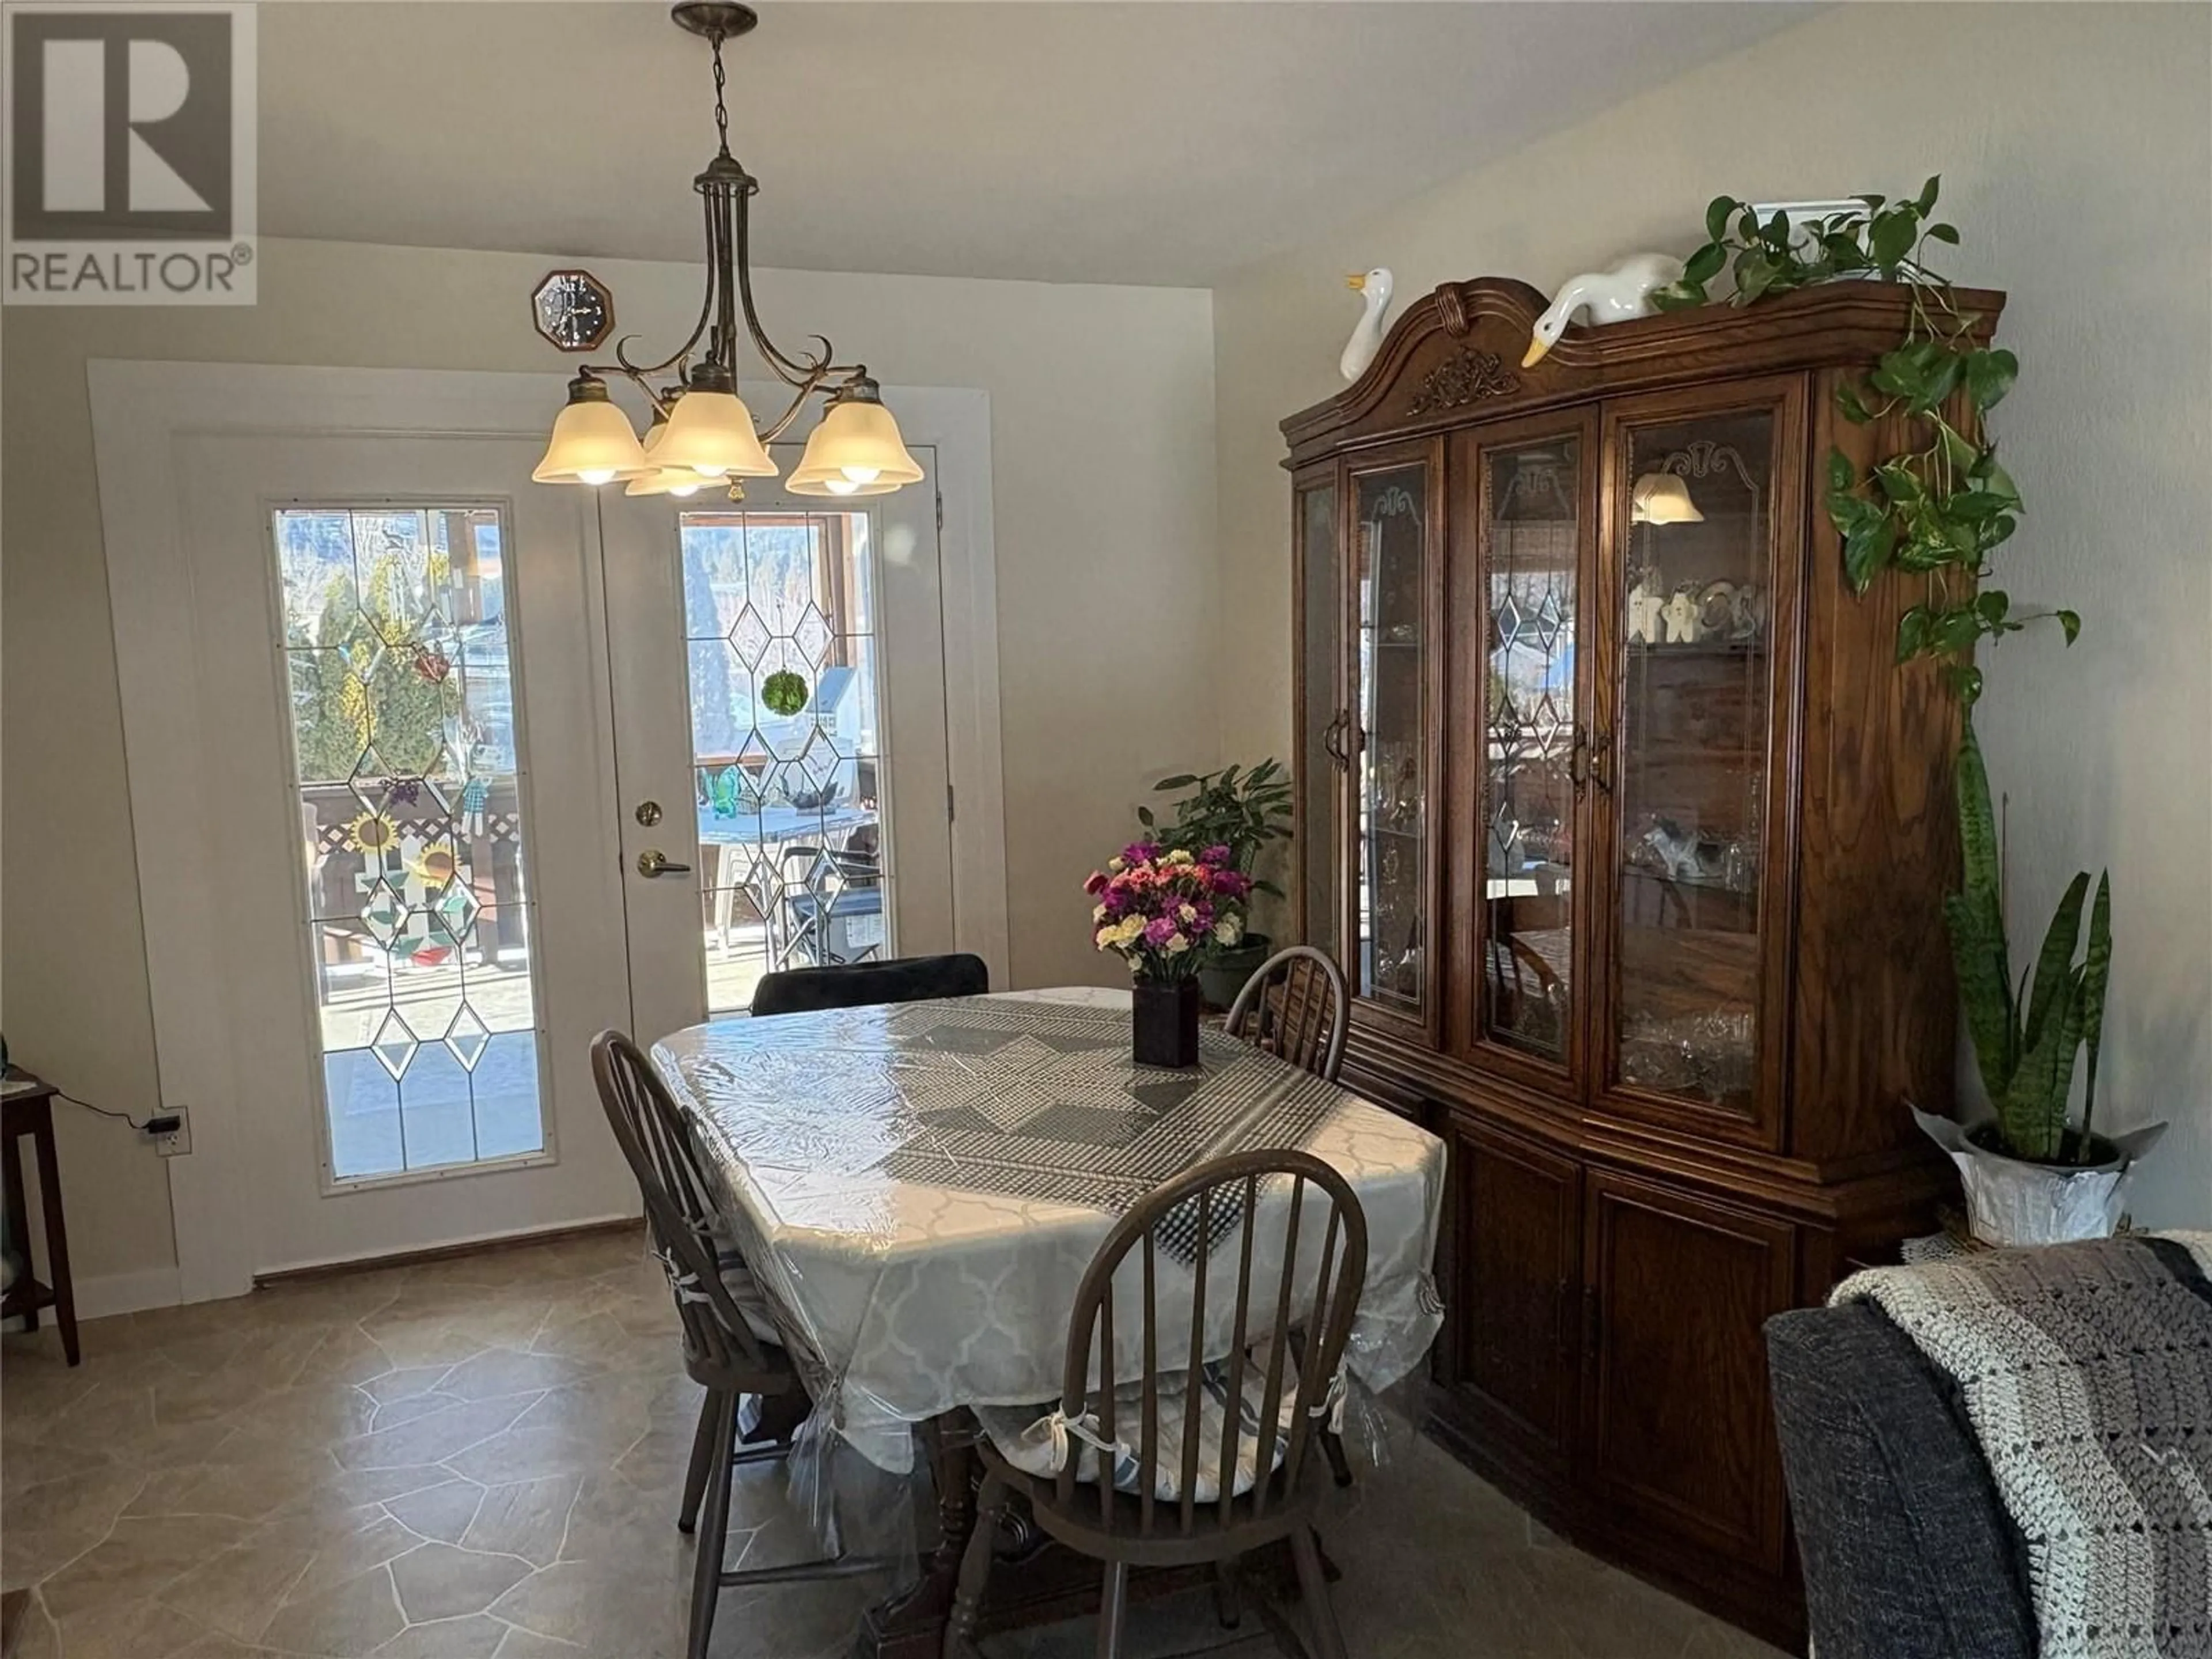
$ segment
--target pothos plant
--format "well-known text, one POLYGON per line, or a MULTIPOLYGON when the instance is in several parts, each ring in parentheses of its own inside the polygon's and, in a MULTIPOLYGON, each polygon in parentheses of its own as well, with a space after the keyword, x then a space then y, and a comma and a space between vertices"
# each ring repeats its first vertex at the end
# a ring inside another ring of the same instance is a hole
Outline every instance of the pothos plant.
POLYGON ((1707 304, 1710 285, 1728 271, 1735 305, 1838 278, 1874 278, 1905 284, 1911 295, 1906 332, 1859 383, 1839 384, 1835 398, 1843 417, 1863 425, 1901 414, 1915 445, 1863 471, 1838 447, 1827 456, 1826 509, 1841 539, 1846 578, 1862 595, 1887 568, 1931 577, 1929 597, 1900 617, 1895 646, 1899 665, 1923 656, 1939 661, 1965 703, 1973 703, 1983 683, 1972 658, 1978 643, 2055 619, 2070 646, 2081 627, 2072 610, 2014 613, 2007 592, 1990 586, 1991 553, 2014 532, 2023 501, 1987 430, 1987 416, 2012 387, 2020 368, 2014 353, 1976 343, 1978 314, 1961 309, 1954 286, 1927 264, 1929 245, 1959 246, 1956 227, 1931 220, 1941 179, 1931 175, 1916 198, 1891 201, 1878 194, 1856 198, 1864 210, 1838 213, 1796 226, 1780 211, 1762 221, 1751 205, 1723 195, 1708 204, 1705 242, 1686 261, 1683 276, 1650 296, 1662 311, 1707 304))

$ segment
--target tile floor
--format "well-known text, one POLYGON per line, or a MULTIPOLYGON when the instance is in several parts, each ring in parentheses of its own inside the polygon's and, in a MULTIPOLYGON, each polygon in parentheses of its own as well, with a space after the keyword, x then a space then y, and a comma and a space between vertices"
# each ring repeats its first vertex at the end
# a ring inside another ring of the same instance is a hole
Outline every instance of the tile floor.
MULTIPOLYGON (((391 1659, 648 1659, 682 1655, 691 1544, 672 1526, 699 1396, 681 1372, 672 1314, 659 1273, 626 1232, 346 1278, 86 1325, 82 1366, 65 1369, 51 1331, 0 1341, 0 1589, 36 1588, 18 1659, 237 1659, 268 1655, 391 1659)), ((1352 1652, 1369 1659, 1511 1655, 1542 1659, 1771 1659, 1771 1650, 1556 1540, 1427 1443, 1407 1434, 1327 1536, 1346 1577, 1336 1600, 1352 1652)), ((864 1582, 726 1593, 715 1632, 715 1659, 807 1659, 845 1652, 859 1610, 884 1588, 864 1582)), ((1275 1651, 1255 1619, 1229 1638, 1203 1595, 1137 1610, 1128 1659, 1213 1650, 1251 1659, 1275 1651)), ((808 1550, 772 1469, 747 1473, 730 1547, 760 1559, 803 1559, 808 1550)), ((990 1641, 989 1659, 1074 1659, 1091 1651, 1091 1631, 1081 1623, 990 1641)))

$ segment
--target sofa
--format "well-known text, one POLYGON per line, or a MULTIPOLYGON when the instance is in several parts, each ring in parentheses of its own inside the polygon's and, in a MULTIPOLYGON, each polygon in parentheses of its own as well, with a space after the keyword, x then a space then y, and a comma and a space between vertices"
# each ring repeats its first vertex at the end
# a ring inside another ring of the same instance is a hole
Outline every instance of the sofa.
POLYGON ((2037 1635, 2022 1559, 1984 1457, 1948 1380, 1872 1303, 1853 1302, 1780 1314, 1765 1325, 1775 1413, 1803 1571, 1813 1653, 1820 1659, 2036 1659, 2037 1635))

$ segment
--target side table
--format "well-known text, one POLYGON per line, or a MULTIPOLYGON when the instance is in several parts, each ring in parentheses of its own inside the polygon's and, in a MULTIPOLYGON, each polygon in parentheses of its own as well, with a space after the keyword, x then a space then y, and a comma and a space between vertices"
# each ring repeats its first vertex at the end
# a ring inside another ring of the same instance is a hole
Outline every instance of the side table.
POLYGON ((0 1082, 0 1194, 15 1225, 27 1237, 28 1218, 20 1141, 26 1135, 32 1139, 38 1167, 50 1284, 33 1277, 27 1248, 24 1249, 21 1276, 0 1297, 0 1319, 23 1315, 29 1330, 38 1329, 40 1311, 54 1308, 68 1365, 80 1363, 79 1340, 52 1114, 55 1087, 19 1070, 10 1070, 0 1082))

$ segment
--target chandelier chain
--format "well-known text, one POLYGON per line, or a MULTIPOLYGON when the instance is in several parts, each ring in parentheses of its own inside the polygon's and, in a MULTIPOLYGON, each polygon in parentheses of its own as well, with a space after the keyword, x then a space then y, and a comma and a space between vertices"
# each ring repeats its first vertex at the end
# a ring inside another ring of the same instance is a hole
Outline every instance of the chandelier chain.
POLYGON ((728 121, 725 94, 726 76, 722 53, 723 37, 718 33, 711 38, 714 64, 714 108, 720 156, 727 159, 731 155, 727 139, 728 121))

